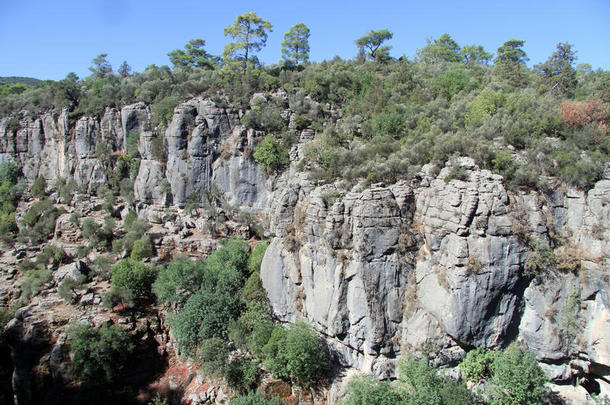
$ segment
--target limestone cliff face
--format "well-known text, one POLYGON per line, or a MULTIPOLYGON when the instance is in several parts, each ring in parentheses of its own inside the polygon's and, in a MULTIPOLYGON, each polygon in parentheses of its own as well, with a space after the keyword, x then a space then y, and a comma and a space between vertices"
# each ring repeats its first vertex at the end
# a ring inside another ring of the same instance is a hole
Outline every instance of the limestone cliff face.
POLYGON ((476 167, 471 159, 463 158, 456 162, 468 170, 468 179, 445 181, 449 167, 432 177, 425 169, 419 178, 410 183, 400 182, 391 186, 375 185, 369 188, 342 193, 328 185, 317 187, 303 176, 296 174, 274 191, 267 214, 275 237, 264 258, 261 277, 276 315, 287 322, 305 318, 327 336, 344 364, 373 371, 382 376, 390 374, 400 353, 432 343, 441 348, 439 362, 451 364, 462 357, 465 349, 473 347, 499 347, 519 338, 533 351, 539 360, 550 363, 547 371, 557 381, 570 379, 573 374, 591 373, 607 377, 610 363, 608 290, 610 180, 603 180, 587 193, 557 190, 548 195, 533 193, 510 194, 503 185, 501 177, 476 167), (533 279, 523 275, 533 242, 544 244, 552 236, 564 243, 555 250, 556 268, 549 268, 533 279), (576 354, 585 361, 577 364, 570 361, 576 354))
MULTIPOLYGON (((113 154, 124 154, 129 134, 138 133, 141 161, 133 188, 141 213, 162 213, 215 186, 229 204, 266 217, 267 233, 273 238, 263 260, 261 277, 275 315, 283 321, 307 320, 326 337, 341 363, 384 376, 393 375, 395 362, 402 353, 432 345, 439 349, 438 363, 453 364, 470 348, 503 346, 517 338, 526 344, 546 366, 549 373, 557 383, 570 381, 574 375, 607 378, 610 374, 610 172, 587 193, 560 187, 545 193, 507 191, 500 176, 478 168, 469 157, 456 160, 467 172, 465 180, 448 180, 449 166, 436 173, 428 166, 412 181, 342 189, 339 184, 318 184, 294 169, 306 145, 315 135, 311 129, 303 130, 291 153, 291 169, 269 177, 259 169, 250 155, 263 134, 239 126, 241 112, 218 106, 209 99, 194 98, 178 106, 164 134, 166 158, 155 157, 152 146, 155 135, 149 106, 142 103, 107 110, 100 121, 87 116, 71 121, 66 111, 36 117, 21 115, 19 131, 11 132, 6 119, 0 121, 0 161, 18 161, 28 182, 41 175, 51 182, 58 178, 73 179, 91 192, 107 182, 108 171, 98 145, 101 141, 113 154), (535 277, 526 277, 523 272, 533 259, 536 246, 552 246, 555 263, 535 277), (170 189, 159 187, 166 179, 170 189)), ((290 124, 292 113, 286 105, 282 117, 290 124)))
POLYGON ((109 154, 120 155, 125 154, 128 136, 134 133, 139 137, 138 148, 141 160, 134 186, 135 198, 146 203, 183 205, 191 194, 198 196, 213 184, 226 195, 228 203, 246 207, 253 212, 261 212, 265 207, 269 190, 264 174, 245 151, 253 150, 256 139, 254 131, 247 131, 238 125, 238 113, 230 109, 218 108, 212 101, 197 98, 179 105, 164 134, 164 145, 167 157, 154 157, 152 144, 156 129, 152 128, 150 107, 142 103, 125 106, 121 110, 107 109, 100 121, 90 117, 83 117, 71 123, 66 110, 57 115, 50 113, 40 117, 22 116, 19 131, 12 132, 7 128, 8 119, 0 120, 0 161, 16 161, 23 169, 23 174, 31 184, 38 176, 44 177, 50 185, 58 178, 72 179, 92 193, 101 185, 107 184, 107 176, 111 170, 105 162, 109 154), (170 194, 163 190, 160 186, 164 179, 169 182, 170 194))

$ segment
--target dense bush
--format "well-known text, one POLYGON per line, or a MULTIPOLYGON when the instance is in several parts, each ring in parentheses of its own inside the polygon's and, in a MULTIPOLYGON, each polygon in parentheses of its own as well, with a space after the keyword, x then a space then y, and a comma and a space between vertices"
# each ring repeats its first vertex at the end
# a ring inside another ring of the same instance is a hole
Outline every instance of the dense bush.
POLYGON ((493 389, 492 399, 491 403, 499 405, 531 405, 544 403, 548 395, 548 391, 545 385, 548 381, 547 377, 536 361, 534 355, 515 344, 506 349, 503 354, 496 357, 493 363, 493 375, 491 382, 493 389))
POLYGON ((345 396, 340 401, 340 405, 365 405, 369 404, 388 405, 396 405, 402 403, 402 396, 387 382, 381 381, 370 375, 363 376, 354 378, 349 381, 345 396))
POLYGON ((22 222, 23 226, 22 233, 25 237, 29 238, 31 243, 39 243, 52 236, 55 229, 55 224, 57 217, 65 211, 61 209, 56 208, 48 198, 44 198, 35 202, 25 214, 23 217, 22 222))
POLYGON ((309 385, 314 379, 322 377, 328 366, 329 360, 327 352, 323 342, 319 337, 310 327, 303 323, 291 324, 288 330, 278 327, 274 329, 268 342, 262 349, 266 364, 276 377, 289 378, 303 385, 309 385))
POLYGON ((404 403, 409 404, 426 404, 430 403, 449 404, 472 404, 476 403, 476 399, 473 394, 469 391, 464 383, 448 378, 443 378, 437 374, 437 370, 429 365, 427 359, 417 359, 409 358, 399 364, 399 371, 401 387, 406 398, 404 403))
POLYGON ((159 301, 166 305, 179 306, 183 306, 187 299, 200 288, 201 283, 203 279, 203 264, 199 261, 192 261, 185 257, 180 257, 175 259, 166 267, 160 270, 159 274, 152 287, 154 293, 159 301))
POLYGON ((112 268, 112 286, 124 288, 130 291, 137 297, 146 297, 150 296, 151 288, 152 284, 155 280, 157 272, 156 268, 145 264, 139 261, 131 259, 124 259, 112 268))
POLYGON ((22 291, 22 296, 28 300, 35 295, 41 290, 44 285, 52 279, 52 273, 50 270, 43 269, 39 270, 27 270, 25 279, 22 282, 20 286, 22 291))
POLYGON ((86 383, 96 385, 103 385, 115 383, 119 381, 134 349, 134 345, 129 334, 120 327, 115 325, 111 326, 105 324, 97 329, 84 325, 74 328, 71 332, 72 341, 70 345, 73 366, 77 377, 86 383))
POLYGON ((241 309, 240 295, 246 271, 248 246, 243 241, 231 240, 208 257, 203 266, 201 288, 187 300, 183 308, 178 312, 170 317, 170 323, 180 349, 188 353, 193 353, 197 345, 203 340, 215 337, 223 339, 227 337, 227 331, 230 321, 238 317, 241 309))
POLYGON ((284 403, 278 397, 274 397, 269 399, 258 393, 250 392, 250 393, 236 397, 231 402, 232 405, 281 405, 284 403))
POLYGON ((256 148, 253 155, 254 159, 263 170, 271 171, 280 169, 289 163, 288 150, 283 145, 279 143, 274 136, 269 135, 259 143, 256 148))
POLYGON ((488 351, 479 348, 469 351, 466 357, 459 365, 463 378, 469 381, 477 381, 489 378, 493 372, 493 365, 494 361, 497 356, 497 351, 488 351))

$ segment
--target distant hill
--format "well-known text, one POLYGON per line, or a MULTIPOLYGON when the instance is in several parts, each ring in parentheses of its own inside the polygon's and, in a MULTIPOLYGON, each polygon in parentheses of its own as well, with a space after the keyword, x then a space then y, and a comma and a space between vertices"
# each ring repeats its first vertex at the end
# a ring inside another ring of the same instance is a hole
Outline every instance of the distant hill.
POLYGON ((21 83, 31 86, 37 85, 39 83, 43 81, 35 78, 25 77, 0 77, 0 83, 4 84, 8 84, 21 83))

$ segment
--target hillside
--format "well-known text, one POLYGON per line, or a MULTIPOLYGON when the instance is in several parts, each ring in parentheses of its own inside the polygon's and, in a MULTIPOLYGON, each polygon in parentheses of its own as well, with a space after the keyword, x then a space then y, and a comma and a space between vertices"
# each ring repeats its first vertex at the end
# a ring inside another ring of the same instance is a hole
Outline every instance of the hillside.
POLYGON ((142 73, 114 73, 102 54, 94 62, 91 76, 47 83, 0 96, 0 157, 2 250, 3 364, 12 370, 0 382, 14 393, 19 404, 100 402, 145 403, 159 393, 158 402, 193 404, 247 401, 246 392, 256 389, 272 403, 335 403, 423 403, 436 394, 443 403, 520 403, 512 395, 524 395, 532 403, 579 403, 589 395, 610 395, 610 273, 610 136, 610 73, 573 66, 574 55, 568 43, 533 70, 524 66, 520 41, 506 41, 495 59, 473 46, 460 47, 447 34, 423 47, 414 60, 395 59, 366 47, 356 59, 260 66, 253 60, 188 57, 195 44, 170 55, 174 67, 151 65, 142 73), (373 377, 351 378, 361 372, 373 377))

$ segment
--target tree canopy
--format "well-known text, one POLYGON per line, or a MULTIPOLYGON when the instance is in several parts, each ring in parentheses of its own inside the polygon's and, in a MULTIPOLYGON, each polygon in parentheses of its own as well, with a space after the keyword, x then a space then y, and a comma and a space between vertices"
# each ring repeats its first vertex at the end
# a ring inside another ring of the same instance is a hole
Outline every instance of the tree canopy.
POLYGON ((168 53, 169 58, 174 67, 187 67, 185 66, 201 67, 209 69, 213 69, 219 58, 213 56, 205 51, 205 41, 199 38, 197 39, 191 39, 184 47, 184 49, 177 49, 168 53))
POLYGON ((425 47, 418 51, 418 55, 421 61, 430 63, 442 61, 449 62, 458 62, 462 60, 462 55, 460 55, 460 46, 453 40, 449 34, 445 33, 435 40, 427 39, 427 44, 425 47))
POLYGON ((248 67, 248 63, 251 62, 253 52, 260 51, 266 44, 269 32, 271 32, 273 27, 269 21, 264 20, 253 12, 249 12, 238 16, 232 25, 225 27, 224 31, 224 35, 233 39, 235 41, 226 45, 223 54, 225 60, 241 60, 244 68, 248 67))
POLYGON ((368 50, 367 56, 373 59, 380 56, 387 56, 389 51, 392 48, 389 46, 381 46, 385 41, 389 40, 393 37, 393 33, 386 29, 382 29, 380 30, 372 30, 367 34, 360 38, 355 41, 356 45, 362 50, 364 51, 364 49, 368 50))
POLYGON ((304 23, 296 23, 284 36, 284 40, 282 43, 282 57, 285 62, 297 64, 308 61, 310 48, 308 40, 310 35, 310 30, 304 23))

